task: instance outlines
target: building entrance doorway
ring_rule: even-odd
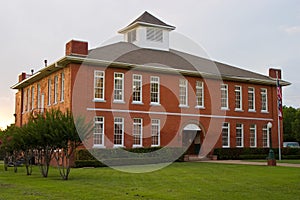
[[[200,127],[194,124],[188,124],[188,125],[184,127],[182,134],[182,144],[187,150],[186,149],[186,154],[191,155],[198,155],[201,148],[201,146],[203,139],[203,135],[202,131]]]

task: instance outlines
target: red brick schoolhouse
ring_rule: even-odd
[[[141,16],[118,32],[124,35],[124,41],[88,50],[88,42],[72,40],[66,44],[65,56],[51,64],[46,65],[37,72],[30,74],[22,73],[19,77],[19,81],[11,88],[16,89],[15,122],[17,126],[23,126],[34,111],[39,113],[52,108],[64,110],[70,109],[76,115],[83,115],[94,122],[94,131],[92,137],[84,143],[87,148],[108,148],[125,147],[129,148],[163,146],[186,146],[188,154],[206,154],[214,148],[220,148],[269,147],[269,135],[267,131],[267,122],[274,124],[272,130],[272,139],[274,146],[278,147],[277,125],[278,121],[276,75],[280,80],[280,86],[286,86],[291,84],[281,79],[281,69],[269,69],[269,75],[260,74],[169,48],[169,34],[175,27],[165,23],[145,11]],[[283,138],[281,133],[281,142]]]

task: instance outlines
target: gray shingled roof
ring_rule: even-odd
[[[270,77],[246,70],[236,67],[225,64],[189,54],[175,50],[171,49],[168,51],[155,50],[151,49],[140,48],[135,45],[131,43],[123,42],[120,42],[109,45],[90,50],[89,53],[88,58],[96,59],[115,62],[132,64],[135,65],[144,65],[149,66],[171,68],[180,70],[184,70],[197,72],[205,74],[219,74],[223,77],[232,77],[246,79],[256,79],[264,81],[269,81],[273,80]]]
[[[162,26],[167,27],[171,29],[175,29],[175,27],[168,24],[162,21],[146,11],[142,14],[142,15],[132,22],[130,24],[121,30],[124,30],[131,26],[132,25],[136,24],[135,23],[139,24],[139,23],[143,24],[144,23],[149,24]]]

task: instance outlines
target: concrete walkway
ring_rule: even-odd
[[[204,160],[202,161],[197,161],[200,162],[217,163],[230,164],[239,164],[248,165],[252,165],[267,166],[267,161],[263,162],[254,162],[239,160]],[[300,164],[283,163],[278,163],[277,161],[277,166],[292,167],[299,167],[300,169]]]

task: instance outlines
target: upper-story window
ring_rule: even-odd
[[[63,72],[61,74],[61,88],[60,101],[63,102],[64,100],[64,90],[65,80],[65,76]]]
[[[179,95],[180,105],[178,106],[187,106],[188,104],[188,96],[187,81],[186,79],[180,79],[179,82]]]
[[[132,91],[133,89],[132,99],[133,103],[142,103],[142,75],[133,74],[133,81],[132,88],[133,86]]]
[[[99,100],[103,101],[104,99],[104,89],[105,89],[104,85],[105,81],[104,80],[105,76],[104,71],[101,71],[98,70],[94,71],[94,100]]]
[[[35,105],[34,98],[35,92],[34,85],[31,89],[31,109],[32,111],[35,107]]]
[[[248,90],[248,111],[250,111],[254,112],[255,110],[255,89],[253,87],[249,87]]]
[[[261,111],[264,112],[268,112],[268,105],[267,100],[268,102],[267,95],[267,89],[265,88],[261,88]]]
[[[150,98],[151,104],[159,104],[160,102],[160,92],[159,83],[160,85],[159,81],[159,77],[155,76],[151,76],[150,85]]]
[[[131,43],[135,41],[136,41],[136,30],[131,30],[133,31],[129,31],[127,34],[127,41]]]
[[[146,32],[146,37],[148,41],[161,42],[163,42],[163,31],[160,29],[151,27],[147,27]]]
[[[235,110],[242,110],[242,87],[240,86],[235,86]]]
[[[196,84],[196,99],[197,107],[199,107],[203,108],[204,106],[204,91],[203,82],[201,81],[197,81]]]
[[[228,109],[228,85],[226,84],[221,84],[221,109]]]
[[[27,111],[30,111],[30,105],[31,101],[30,96],[30,90],[28,87],[27,92]]]
[[[51,105],[51,95],[52,87],[52,83],[51,79],[48,79],[48,105]]]
[[[41,85],[39,84],[37,84],[37,108],[40,109],[41,107]]]
[[[57,102],[58,96],[58,76],[55,76],[54,79],[54,104],[58,103]]]
[[[124,75],[123,73],[119,73],[115,72],[114,75],[114,102],[123,102],[124,100]]]

